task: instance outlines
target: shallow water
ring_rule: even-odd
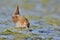
[[[0,34],[0,40],[60,40],[60,18],[59,17],[60,17],[60,1],[59,0],[50,0],[50,1],[46,0],[45,1],[40,1],[40,0],[27,0],[26,1],[25,0],[23,1],[23,0],[5,0],[5,1],[4,0],[0,0],[0,32],[1,34]],[[11,28],[14,28],[14,23],[12,22],[11,17],[12,17],[15,8],[15,5],[18,4],[20,8],[19,10],[20,11],[21,15],[25,16],[29,21],[30,22],[30,31],[26,30],[26,29],[24,29],[21,31],[21,30],[11,29]],[[4,33],[6,29],[11,29],[12,32],[16,32],[16,33],[11,33],[11,34],[9,34],[8,33],[6,34],[6,33]],[[56,19],[59,20],[58,22],[51,22],[52,19],[54,21]],[[52,23],[51,25],[50,22]],[[49,23],[47,23],[48,21]],[[3,33],[1,33],[2,31]],[[50,20],[51,17],[51,20]],[[46,18],[48,18],[46,19]],[[47,21],[46,20],[47,20]],[[49,20],[50,20],[50,21]]]

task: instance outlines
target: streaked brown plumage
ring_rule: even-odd
[[[16,8],[14,12],[12,17],[12,21],[15,23],[15,27],[20,28],[21,27],[25,27],[29,29],[29,26],[30,24],[27,19],[23,16],[19,14],[19,6],[17,5],[16,4]]]

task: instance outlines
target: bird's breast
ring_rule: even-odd
[[[26,25],[21,23],[22,22],[18,21],[15,26],[15,27],[19,27],[17,28],[22,27],[26,27]]]

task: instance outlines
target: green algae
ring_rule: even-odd
[[[48,18],[45,18],[47,24],[49,24],[53,26],[55,30],[60,24],[60,23],[59,19],[55,18],[51,18],[47,17]]]
[[[52,40],[52,39],[51,35],[49,38],[48,36],[48,40]]]
[[[2,23],[8,25],[10,23],[7,21],[2,21]]]
[[[30,35],[30,37],[40,37],[40,34],[35,34],[31,32]]]
[[[29,28],[33,28],[33,29],[37,28],[37,26],[33,25]]]
[[[36,27],[40,29],[44,27],[40,25],[41,26]]]
[[[22,5],[23,9],[30,10],[32,10],[34,6],[34,4],[35,3],[29,4],[26,3]]]
[[[58,27],[55,27],[54,30],[59,30]]]
[[[10,30],[6,29],[4,32],[0,32],[1,35],[5,34],[3,35],[5,35],[14,33]]]
[[[16,40],[20,40],[18,39],[22,40],[26,40],[25,39],[30,37],[26,34],[20,33],[18,34],[14,34],[14,38],[12,39]]]
[[[15,34],[13,35],[17,38],[18,37],[23,38],[24,37],[25,38],[30,37],[26,34],[18,33],[20,34]]]
[[[46,38],[42,39],[45,40],[46,40]]]
[[[5,40],[5,38],[0,38],[0,40]]]
[[[40,25],[38,26],[33,25],[29,28],[37,29],[36,28],[40,29],[44,27]]]
[[[43,3],[47,3],[49,0],[42,0]]]
[[[29,15],[24,16],[29,20],[38,20],[44,18],[41,16],[32,16],[28,14]]]
[[[32,17],[30,15],[27,15],[25,16],[29,21]]]

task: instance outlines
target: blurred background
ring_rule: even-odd
[[[20,40],[21,39],[21,40],[60,40],[60,0],[0,0],[0,38],[1,40]],[[30,29],[31,29],[31,32],[28,32],[26,30],[23,30],[21,35],[18,33],[16,34],[14,33],[14,35],[10,34],[7,33],[8,35],[6,35],[6,33],[4,31],[5,31],[6,29],[8,29],[12,27],[14,28],[14,24],[11,19],[17,3],[19,5],[19,11],[20,11],[20,14],[24,16],[29,20],[30,23]],[[10,32],[9,29],[8,32]],[[12,30],[13,32],[14,30]],[[4,32],[4,34],[2,32]],[[16,36],[17,34],[18,36]],[[22,38],[23,35],[23,38]],[[3,35],[2,35],[3,34]],[[27,35],[26,34],[27,34]],[[16,37],[15,37],[16,36]]]

